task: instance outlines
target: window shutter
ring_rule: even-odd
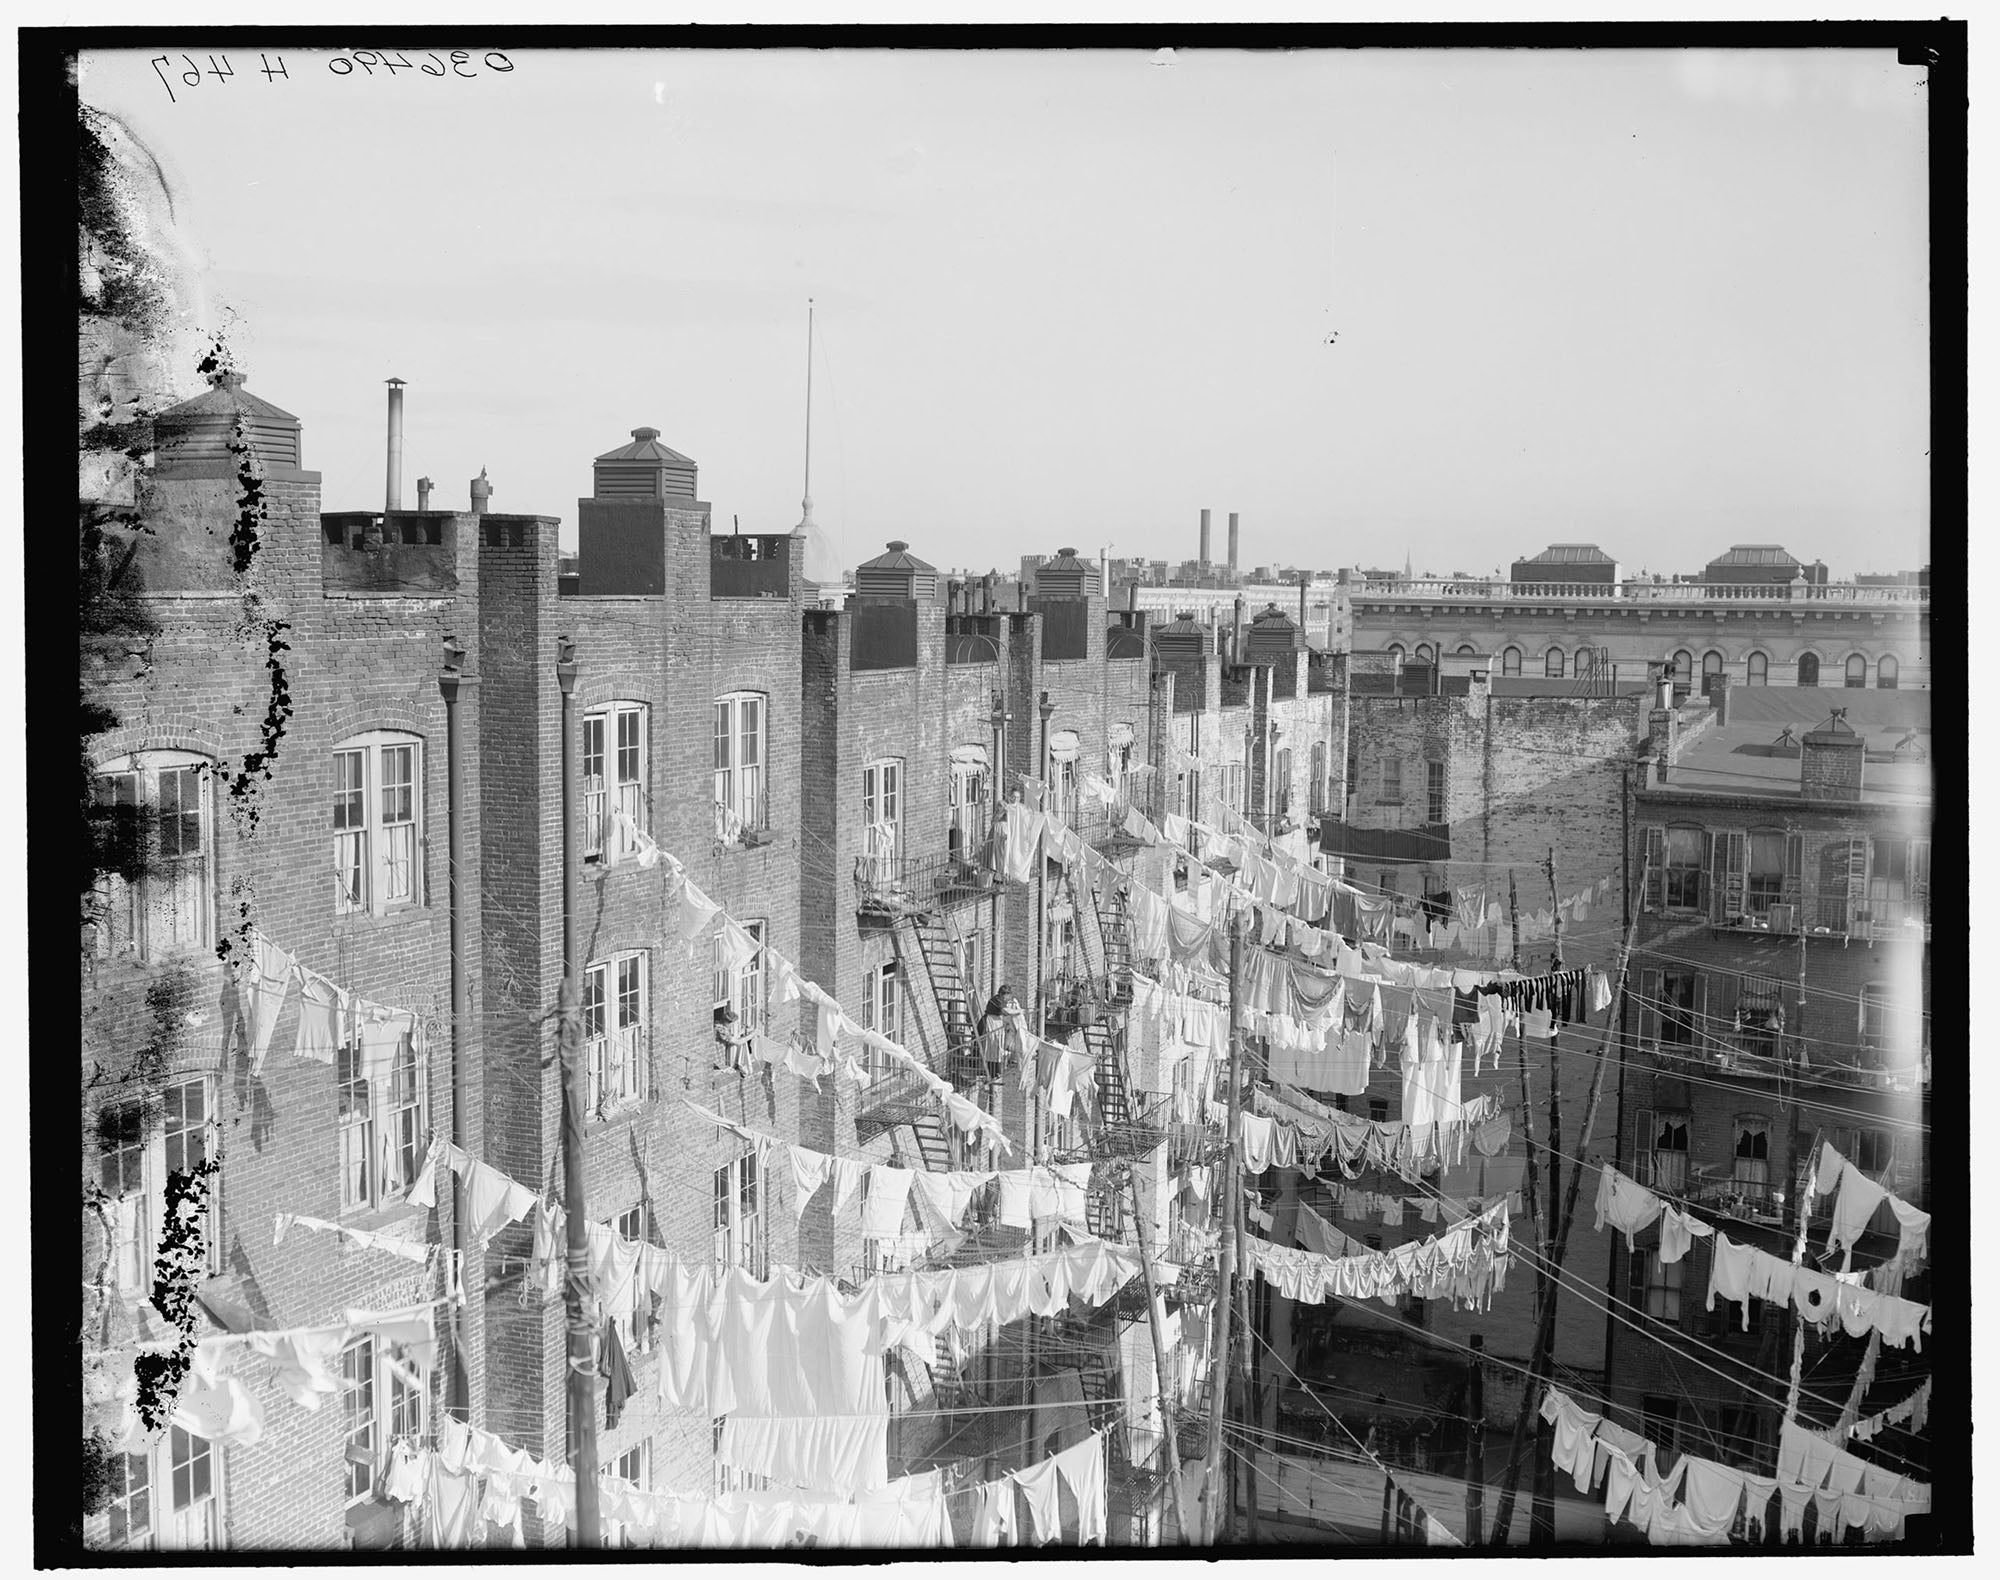
[[[1715,839],[1711,832],[1703,830],[1701,835],[1702,843],[1701,861],[1699,870],[1703,880],[1709,882],[1712,887],[1719,888],[1715,880],[1716,866]],[[1710,896],[1696,894],[1693,907],[1698,911],[1706,907],[1704,902],[1710,900]]]
[[[1643,1184],[1650,1185],[1653,1177],[1652,1150],[1657,1133],[1655,1110],[1643,1108],[1637,1111],[1637,1125],[1633,1157],[1633,1177]]]
[[[1725,920],[1744,914],[1747,906],[1747,835],[1741,831],[1732,831],[1725,836],[1726,852],[1725,864],[1727,888],[1723,900],[1723,914]]]
[[[1802,833],[1788,833],[1785,839],[1785,860],[1782,892],[1784,902],[1793,906],[1800,930],[1807,930],[1807,923],[1803,913],[1802,896],[1802,873],[1804,854],[1804,841]]]
[[[1644,886],[1642,908],[1651,911],[1662,910],[1664,903],[1664,828],[1650,825],[1644,831]]]
[[[1708,1015],[1708,973],[1697,972],[1695,976],[1695,986],[1693,1011],[1695,1020],[1695,1052],[1702,1057],[1713,1057],[1715,1050],[1715,1040],[1712,1035]]]
[[[1729,886],[1726,865],[1728,850],[1728,835],[1718,836],[1704,835],[1706,861],[1704,866],[1707,877],[1706,905],[1712,922],[1721,923],[1728,919],[1727,900]]]
[[[1931,840],[1917,839],[1910,842],[1908,865],[1909,902],[1928,922],[1931,860]]]
[[[1869,843],[1865,837],[1857,836],[1849,838],[1846,882],[1847,931],[1852,932],[1857,927],[1857,915],[1867,908],[1867,887]]]
[[[1656,1045],[1659,1037],[1659,1006],[1662,989],[1662,974],[1658,969],[1648,968],[1640,971],[1640,989],[1639,1040],[1642,1047],[1650,1049]],[[1646,1140],[1645,1145],[1650,1146],[1650,1139]]]

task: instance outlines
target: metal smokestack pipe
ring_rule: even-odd
[[[1205,568],[1210,562],[1211,546],[1211,511],[1205,508],[1200,511],[1199,564]]]
[[[418,511],[428,511],[430,507],[430,499],[433,488],[433,481],[427,477],[420,477],[417,482],[418,500]]]
[[[1234,599],[1234,612],[1231,655],[1232,663],[1243,664],[1245,602],[1243,596],[1239,595]]]
[[[403,379],[393,377],[388,380],[386,509],[391,512],[401,510],[400,481],[403,452]]]
[[[1238,571],[1239,529],[1239,513],[1231,511],[1228,516],[1227,538],[1228,568],[1233,578]]]

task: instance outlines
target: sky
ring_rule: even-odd
[[[1023,553],[1193,558],[1200,510],[1242,515],[1243,565],[1392,565],[1483,574],[1555,542],[1596,541],[1632,572],[1691,573],[1735,542],[1777,542],[1839,577],[1929,561],[1925,82],[1887,52],[1521,51],[527,51],[461,75],[360,69],[325,52],[230,51],[231,77],[162,78],[145,53],[85,56],[83,98],[121,118],[166,171],[206,324],[224,333],[254,392],[299,415],[328,510],[382,505],[385,378],[408,379],[403,503],[428,474],[438,508],[465,508],[469,478],[487,468],[497,509],[574,517],[594,458],[646,425],[696,462],[717,530],[778,532],[797,524],[803,487],[808,298],[813,298],[812,509],[849,567],[900,539],[938,566],[1011,569]]]

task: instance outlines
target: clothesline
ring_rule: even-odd
[[[416,1013],[379,1004],[352,992],[310,968],[253,927],[248,930],[252,959],[231,965],[230,979],[236,991],[225,1001],[224,1047],[228,1045],[230,1029],[238,1023],[253,1075],[261,1073],[273,1036],[294,987],[300,999],[299,1022],[292,1051],[294,1056],[332,1065],[339,1049],[359,1039],[364,1077],[375,1081],[392,1061],[403,1038],[413,1033],[420,1021]]]

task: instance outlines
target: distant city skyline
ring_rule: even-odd
[[[1924,74],[1882,51],[1349,51],[1345,52],[526,51],[468,81],[329,69],[327,52],[287,52],[280,80],[244,55],[229,78],[167,88],[144,53],[85,55],[83,97],[118,116],[162,164],[199,278],[188,283],[189,339],[224,332],[254,391],[297,414],[330,510],[381,506],[385,378],[409,379],[403,502],[428,475],[439,506],[464,508],[468,479],[487,468],[497,509],[559,515],[570,543],[591,460],[645,425],[697,462],[716,530],[785,531],[800,519],[807,297],[815,298],[812,509],[849,569],[897,538],[934,564],[1015,571],[1022,553],[1193,559],[1199,509],[1242,515],[1241,565],[1380,565],[1484,575],[1557,542],[1597,542],[1631,574],[1688,575],[1735,543],[1776,543],[1843,578],[1928,563],[1929,367]]]

